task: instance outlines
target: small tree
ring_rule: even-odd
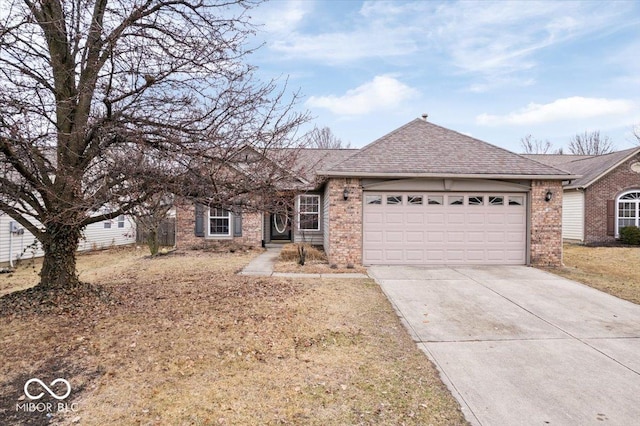
[[[548,140],[544,140],[534,139],[531,134],[530,134],[520,139],[524,155],[525,154],[547,154],[552,148],[552,143]]]
[[[141,232],[145,236],[145,241],[149,249],[152,256],[158,255],[160,245],[159,240],[159,235],[161,224],[166,220],[173,205],[172,195],[160,192],[151,196],[144,202],[136,206],[133,210],[134,216],[136,220],[137,232]]]
[[[613,151],[613,144],[611,140],[608,136],[601,136],[598,130],[590,132],[586,131],[581,134],[577,134],[570,139],[568,148],[572,155],[601,155],[609,153]]]

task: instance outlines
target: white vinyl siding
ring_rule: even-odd
[[[105,228],[102,221],[87,226],[79,243],[78,251],[83,251],[107,248],[112,246],[116,246],[134,244],[136,232],[133,219],[129,217],[124,217],[121,221],[115,220],[112,228]],[[0,211],[0,264],[5,264],[9,262],[11,251],[11,257],[14,262],[17,258],[28,259],[35,257],[40,257],[44,255],[38,243],[33,250],[33,245],[36,240],[32,234],[25,230],[22,235],[10,235],[9,228],[9,223],[14,220],[5,213]],[[123,227],[118,227],[121,222]]]
[[[584,227],[585,219],[584,215],[585,209],[585,201],[584,192],[576,190],[574,191],[564,191],[563,196],[562,225],[562,235],[563,239],[567,239],[579,241],[584,241]]]

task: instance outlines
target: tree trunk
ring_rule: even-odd
[[[81,227],[58,224],[46,226],[47,237],[43,243],[44,257],[42,269],[40,273],[40,286],[47,289],[58,289],[75,287],[80,283],[76,271],[76,253],[79,243],[79,239],[81,235]]]
[[[147,244],[150,250],[152,256],[158,255],[157,254],[159,250],[159,242],[158,233],[157,229],[148,228],[147,233]]]

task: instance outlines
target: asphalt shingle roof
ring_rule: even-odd
[[[482,141],[420,119],[416,119],[373,142],[338,164],[318,173],[326,175],[354,175],[415,175],[436,176],[461,175],[477,177],[484,175],[495,177],[500,176],[543,176],[561,179],[570,174],[559,169],[524,157]]]
[[[566,188],[576,188],[587,187],[617,165],[640,151],[640,147],[637,147],[602,155],[590,156],[554,155],[535,155],[535,159],[541,162],[548,162],[556,165],[560,168],[573,174],[582,176],[570,183]],[[560,163],[563,156],[565,161]]]

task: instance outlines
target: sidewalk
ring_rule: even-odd
[[[359,273],[332,273],[326,274],[314,273],[284,273],[274,272],[273,268],[276,261],[280,254],[282,247],[268,247],[265,252],[254,259],[239,273],[239,275],[254,276],[267,276],[280,277],[303,278],[368,278],[368,275]]]

